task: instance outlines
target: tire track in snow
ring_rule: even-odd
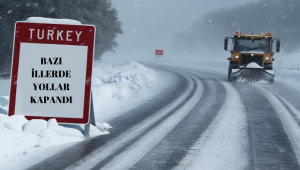
[[[275,94],[264,88],[259,86],[255,86],[258,90],[262,92],[270,102],[280,119],[284,129],[288,137],[290,143],[294,151],[290,153],[295,155],[290,155],[291,159],[294,156],[296,156],[296,160],[297,162],[292,163],[294,164],[289,164],[286,169],[300,169],[300,142],[299,144],[300,138],[300,133],[299,118],[300,114],[298,110],[294,107],[287,101],[279,95]]]
[[[298,144],[300,140],[294,138],[297,138],[299,131],[294,129],[295,121],[299,128],[300,122],[300,113],[294,105],[298,103],[299,97],[296,96],[298,91],[295,93],[294,89],[281,82],[278,85],[278,81],[277,83],[271,85],[259,84],[254,84],[254,86],[259,87],[263,87],[267,92],[271,92],[274,96],[268,96],[271,98],[276,99],[276,96],[279,102],[277,100],[275,105],[273,100],[269,101],[272,106],[268,112],[276,111],[277,115],[273,117],[270,117],[270,119],[280,119],[281,122],[284,129],[284,131],[280,130],[282,132],[275,132],[272,136],[280,136],[280,133],[284,133],[289,137],[282,138],[284,145],[285,143],[284,149],[289,148],[288,151],[282,152],[283,149],[281,147],[274,147],[265,145],[264,147],[258,145],[258,148],[263,148],[265,152],[269,152],[269,155],[265,153],[262,155],[266,155],[264,160],[263,156],[257,157],[255,159],[255,155],[259,155],[260,149],[256,149],[255,142],[252,140],[258,136],[254,134],[255,128],[256,125],[261,126],[260,124],[257,124],[257,121],[252,122],[250,114],[251,114],[251,110],[247,115],[249,124],[248,132],[250,144],[249,142],[250,149],[252,148],[253,152],[248,155],[251,157],[250,162],[252,166],[248,167],[251,169],[300,169],[295,161],[295,153],[297,158],[298,164],[300,164],[299,158],[300,153]],[[272,143],[278,143],[282,139],[273,137]],[[251,84],[236,84],[235,86],[241,87],[242,86],[252,86],[252,82]],[[288,113],[292,116],[286,116],[286,119],[280,114],[285,114]],[[256,100],[261,100],[260,97],[254,97],[252,103]],[[278,159],[273,155],[276,151],[280,158]],[[288,134],[287,130],[294,131],[294,134]],[[274,163],[270,163],[270,159],[274,162],[279,162],[278,164]],[[286,122],[292,122],[294,123],[289,124],[282,121],[284,120]],[[260,166],[264,163],[269,166]],[[290,150],[290,146],[287,145],[291,145],[293,150]],[[245,94],[241,96],[246,96],[248,93],[243,93]],[[264,107],[261,107],[261,111],[265,109]],[[294,119],[294,122],[289,118],[291,117]],[[273,123],[278,121],[271,120]],[[254,151],[258,150],[258,154]],[[282,96],[276,93],[279,92]],[[279,112],[278,107],[281,108]],[[279,153],[278,150],[282,150]],[[288,124],[289,128],[286,127]],[[222,76],[217,76],[220,78]],[[252,92],[249,90],[250,94]],[[285,109],[282,107],[284,105]],[[284,99],[287,98],[287,100]],[[293,135],[296,134],[296,136]],[[293,140],[290,139],[293,138]]]
[[[298,125],[300,128],[300,112],[289,102],[281,96],[274,92],[270,91],[272,94],[276,96],[279,100],[285,107],[291,115]],[[267,90],[266,87],[265,89]]]
[[[268,145],[262,146],[262,144],[255,145],[255,142],[252,141],[259,135],[255,135],[256,131],[254,126],[262,126],[260,123],[259,125],[255,119],[253,123],[251,113],[256,111],[249,109],[247,115],[248,123],[249,147],[252,152],[249,153],[250,159],[250,165],[249,169],[300,169],[295,161],[295,155],[296,153],[298,163],[299,165],[299,146],[297,150],[294,145],[298,145],[299,139],[295,140],[291,150],[289,145],[291,137],[287,132],[284,139],[283,136],[283,149],[281,146],[276,148],[276,147]],[[292,102],[296,105],[299,98],[290,96],[295,94],[292,90],[288,89],[288,91],[284,90],[288,87],[282,86],[282,82],[281,84],[274,86],[274,84],[270,85],[260,84],[255,84],[253,85],[259,87],[261,86],[268,91],[272,92],[275,96],[272,97],[277,98],[281,103],[280,105],[285,107],[286,110],[280,112],[280,114],[288,112],[294,120],[299,126],[300,122],[300,114],[299,112],[290,102]],[[241,96],[246,96],[257,90],[252,88],[246,90],[243,86],[251,86],[254,84],[235,83],[232,85],[249,92],[241,94]],[[276,111],[279,115],[278,107],[273,107],[275,106],[274,101],[269,101],[269,105],[273,105],[268,112],[274,112]],[[275,121],[277,124],[279,118],[282,122],[282,117],[276,115],[269,118],[278,120],[267,120],[268,122],[272,122],[273,125]],[[285,133],[287,128],[284,124],[278,127],[283,126],[284,131],[280,130],[282,132],[274,132],[273,136],[278,136],[283,135],[279,133]],[[280,143],[281,138],[269,137],[269,141],[271,138],[274,140],[269,143]],[[275,92],[273,91],[279,92],[290,100],[289,102]],[[252,97],[252,103],[255,103],[255,100],[261,100],[261,97]],[[261,154],[265,156],[260,155],[262,149],[263,149],[265,153]],[[277,152],[279,159],[273,154]],[[288,151],[282,152],[282,150],[289,148]],[[223,78],[219,75],[216,75],[219,79]],[[260,110],[263,110],[267,108],[261,107]],[[254,155],[259,155],[261,156],[256,157]],[[263,167],[262,164],[268,165]],[[272,129],[272,126],[267,127]],[[297,129],[295,133],[299,132]],[[267,137],[270,134],[266,134]],[[265,142],[261,140],[261,143]],[[259,152],[255,152],[256,149]],[[273,159],[273,165],[271,164]],[[264,132],[263,128],[261,131]],[[211,74],[210,72],[206,74]],[[283,107],[280,108],[283,110]],[[278,150],[281,150],[279,153]],[[251,103],[251,101],[248,102]]]
[[[222,82],[222,83],[226,90],[227,94],[225,102],[215,118],[209,126],[202,134],[201,136],[194,144],[189,150],[178,166],[174,168],[174,170],[191,169],[203,169],[207,170],[212,169],[232,169],[230,170],[238,169],[236,170],[245,169],[248,165],[248,157],[247,153],[248,151],[247,126],[245,109],[243,104],[238,93],[233,86],[226,82]]]
[[[109,162],[103,167],[98,165],[92,169],[97,169],[101,168],[104,169],[108,169],[121,170],[130,168],[133,164],[137,161],[150,150],[176,126],[186,115],[188,113],[187,110],[192,109],[201,97],[203,89],[201,84],[199,80],[196,80],[196,89],[192,92],[194,93],[191,98],[180,107],[173,111],[173,112],[170,116],[165,118],[158,122],[159,125],[155,127],[141,137],[130,146],[122,151],[123,152],[116,156]],[[191,76],[193,79],[195,78]]]
[[[92,169],[90,168],[98,169],[107,163],[117,155],[121,153],[129,147],[142,136],[155,127],[165,119],[172,115],[172,114],[186,103],[193,95],[197,87],[195,80],[191,79],[193,85],[191,83],[187,90],[182,96],[172,103],[164,108],[160,110],[151,117],[141,122],[127,131],[122,135],[118,137],[109,143],[97,149],[96,151],[82,159],[82,160],[67,168],[70,169]],[[187,79],[190,79],[188,76]]]
[[[206,129],[215,117],[225,100],[225,95],[226,93],[221,83],[217,80],[204,76],[200,76],[194,73],[189,73],[194,75],[203,82],[204,91],[201,99],[197,103],[195,107],[187,114],[165,138],[143,157],[131,169],[170,169],[176,166],[180,161],[186,154],[188,150]]]
[[[280,104],[280,102],[278,103],[276,97],[268,95],[270,92],[264,90],[259,84],[239,83],[235,83],[234,85],[239,92],[245,107],[247,116],[248,126],[249,150],[249,169],[299,169],[297,159],[287,133],[286,132],[283,123],[282,125],[280,114],[278,114],[278,108],[276,105]],[[274,101],[275,98],[277,101]]]
[[[192,95],[193,88],[193,82],[188,76],[171,71],[162,68],[158,68],[169,72],[177,77],[177,82],[169,88],[163,91],[160,95],[155,97],[148,102],[138,107],[123,115],[108,122],[114,127],[111,130],[109,135],[101,136],[93,138],[88,139],[63,150],[59,153],[29,168],[30,169],[45,169],[46,166],[48,170],[49,169],[65,169],[69,167],[75,167],[81,163],[85,163],[82,165],[88,165],[82,169],[88,169],[89,165],[94,165],[98,163],[98,159],[93,159],[92,156],[104,153],[103,152],[102,148],[110,148],[106,147],[111,143],[113,146],[120,145],[111,149],[108,155],[111,154],[119,148],[126,144],[126,140],[129,141],[135,136],[129,136],[132,134],[136,136],[143,131],[146,127],[145,126],[139,127],[150,120],[154,120],[153,122],[159,120],[154,117],[158,116],[161,118],[161,113],[165,112],[169,112],[185,101],[188,96]],[[133,131],[135,129],[139,130],[141,131]],[[90,162],[86,157],[87,158],[91,158]],[[121,138],[120,135],[124,135]],[[151,123],[145,124],[150,125]],[[129,137],[130,139],[126,138]],[[132,131],[134,132],[130,133]]]
[[[299,98],[290,96],[288,95],[296,95],[292,90],[288,89],[287,95],[284,89],[287,87],[282,88],[282,85],[275,88],[273,84],[271,89],[268,83],[266,90],[269,91],[277,91],[281,93],[291,101],[289,102],[282,97],[273,92],[275,96],[271,96],[273,99],[277,97],[279,101],[275,102],[272,100],[268,102],[259,95],[259,96],[252,95],[251,93],[258,90],[251,88],[247,89],[247,86],[252,86],[252,84],[234,83],[233,85],[242,90],[239,90],[242,97],[243,98],[249,94],[253,96],[252,101],[248,99],[248,103],[257,103],[257,107],[258,106],[263,106],[259,108],[252,109],[251,111],[251,107],[248,107],[247,118],[248,124],[249,146],[250,150],[253,150],[249,153],[250,159],[250,165],[249,169],[300,169],[298,164],[300,164],[299,160],[299,141],[300,141],[298,133],[299,133],[300,114],[298,110],[290,102],[296,105]],[[267,124],[271,124],[271,126],[265,126],[268,130],[261,129],[260,135],[266,134],[260,138],[262,139],[257,139],[259,135],[257,135],[257,126],[262,127],[264,126],[264,122],[257,123],[258,121],[254,119],[252,114],[257,109],[262,115],[262,117],[267,117],[269,116],[264,115],[264,112],[259,110],[267,110],[269,115],[270,120],[266,120]],[[225,79],[219,74],[215,74],[208,72],[204,72],[207,74],[211,74],[215,75],[220,79]],[[270,143],[269,145],[263,142],[267,137]],[[276,131],[272,134],[264,133],[267,131]],[[286,118],[279,114],[285,114],[287,113],[291,114],[289,116],[285,115]],[[270,116],[276,111],[278,115]],[[254,84],[257,86],[265,86],[262,84]],[[249,92],[241,93],[245,90]],[[255,100],[262,101],[260,102],[256,102]],[[277,128],[274,124],[278,124]],[[295,127],[297,123],[298,127]],[[295,153],[297,158],[295,158]],[[291,117],[294,119],[293,121]],[[253,140],[257,140],[256,142]],[[280,120],[281,122],[277,121]],[[269,129],[274,128],[271,130]]]

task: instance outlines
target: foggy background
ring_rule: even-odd
[[[127,60],[154,61],[155,53],[156,49],[164,50],[164,61],[176,60],[177,62],[188,61],[228,62],[226,59],[231,56],[229,52],[224,51],[223,46],[225,37],[232,37],[236,31],[243,31],[247,34],[254,34],[258,35],[262,32],[271,32],[274,38],[280,38],[281,42],[281,52],[275,55],[275,61],[296,62],[300,64],[300,60],[298,56],[300,47],[300,0],[294,0],[180,0],[90,0],[80,1],[66,0],[62,1],[58,0],[45,1],[35,0],[25,0],[21,1],[15,0],[0,0],[0,74],[4,72],[9,73],[10,71],[13,42],[14,26],[17,21],[23,21],[32,16],[67,19],[72,19],[77,20],[84,24],[91,24],[96,26],[97,30],[95,49],[95,59],[101,60],[106,63],[119,64]]]
[[[257,0],[230,0],[228,1],[220,0],[144,0],[112,0],[113,6],[117,9],[120,22],[121,20],[122,26],[123,34],[119,35],[117,39],[118,47],[114,48],[116,53],[105,53],[102,57],[102,61],[110,63],[120,63],[127,59],[154,61],[154,49],[164,49],[164,59],[170,59],[183,60],[187,59],[200,60],[216,60],[216,57],[210,56],[203,56],[203,51],[197,55],[194,50],[179,52],[175,44],[176,37],[185,32],[191,32],[192,26],[202,19],[205,14],[211,11],[217,11],[224,8],[228,9],[249,3],[257,4]],[[229,52],[224,52],[222,47],[215,50],[222,54],[223,54],[224,62],[229,55]],[[219,37],[216,41],[221,44],[223,44],[224,37]],[[227,34],[227,36],[233,36],[236,30],[234,29]],[[188,42],[181,42],[185,45],[188,45]]]

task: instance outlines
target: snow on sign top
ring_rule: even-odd
[[[45,23],[60,24],[64,24],[77,25],[81,25],[81,22],[77,21],[78,20],[64,19],[56,19],[52,18],[36,17],[30,17],[26,19],[27,22],[36,23]]]
[[[75,25],[67,24],[45,23],[17,22],[15,26],[15,34],[13,56],[11,86],[9,104],[9,116],[14,115],[24,115],[28,119],[43,119],[48,120],[55,117],[59,123],[87,124],[89,120],[89,114],[92,70],[94,51],[95,31],[95,27],[91,25]]]

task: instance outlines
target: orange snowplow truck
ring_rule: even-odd
[[[262,33],[259,35],[245,35],[244,32],[236,32],[234,37],[225,37],[224,48],[226,51],[230,51],[231,57],[227,59],[229,60],[228,77],[228,81],[235,81],[237,80],[249,82],[258,82],[262,80],[272,83],[274,82],[275,72],[273,69],[273,61],[276,61],[273,57],[275,53],[280,51],[280,40],[272,38],[271,33]],[[228,50],[228,39],[232,39],[232,44],[230,50]],[[276,40],[276,46],[273,53],[273,44]]]

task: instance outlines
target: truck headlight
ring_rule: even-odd
[[[240,58],[238,57],[240,56],[235,56],[236,59]]]
[[[269,60],[269,57],[266,57],[265,60]]]

